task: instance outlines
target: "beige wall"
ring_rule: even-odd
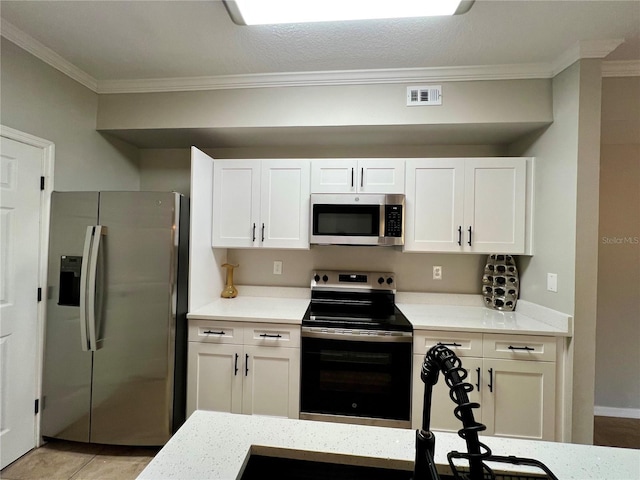
[[[571,439],[577,443],[592,443],[595,379],[595,344],[598,225],[598,186],[599,176],[601,64],[599,60],[581,60],[553,78],[554,123],[540,135],[512,146],[512,153],[536,157],[536,179],[534,208],[535,248],[534,256],[522,262],[521,275],[521,298],[567,313],[574,316],[574,335],[569,346],[573,369],[572,385],[565,391],[571,399]],[[558,277],[558,292],[546,291],[547,273],[556,273]]]
[[[96,132],[96,122],[98,103],[98,95],[60,72],[52,68],[2,37],[1,42],[1,87],[0,96],[1,114],[0,121],[3,125],[55,142],[55,158],[54,189],[59,190],[97,190],[101,189],[124,190],[138,190],[139,184],[137,149],[119,140],[107,137]]]
[[[99,101],[98,130],[172,129],[279,127],[312,127],[398,125],[446,125],[501,124],[506,126],[523,122],[538,122],[545,124],[552,121],[551,108],[550,83],[547,79],[533,80],[479,81],[469,82],[444,82],[443,87],[443,104],[437,107],[419,108],[406,106],[406,85],[375,85],[317,86],[135,94],[117,94],[101,95]]]
[[[640,411],[640,376],[637,369],[640,364],[640,114],[640,77],[603,78],[602,93],[602,136],[600,174],[600,209],[597,304],[596,379],[595,400],[596,406],[623,410],[618,414],[637,415]]]

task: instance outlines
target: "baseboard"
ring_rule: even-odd
[[[624,418],[640,419],[640,409],[628,408],[616,408],[612,407],[594,406],[594,415],[597,416],[615,417]]]

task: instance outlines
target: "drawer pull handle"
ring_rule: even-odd
[[[477,381],[476,386],[477,391],[480,391],[480,380],[481,370],[479,366],[478,368],[476,368],[477,377]]]
[[[225,335],[225,332],[223,331],[214,331],[209,330],[202,332],[207,335]]]
[[[237,376],[238,370],[238,360],[239,356],[236,352],[235,357],[234,374],[234,376]]]
[[[439,345],[450,347],[461,347],[462,345],[458,343],[455,342],[449,343],[438,342],[438,346]]]
[[[531,347],[527,346],[521,347],[515,347],[510,345],[508,348],[510,350],[519,350],[530,351],[534,351],[535,349]]]
[[[489,382],[488,387],[490,392],[493,392],[493,370],[491,367],[489,370],[488,368],[489,376]]]
[[[278,334],[274,335],[273,334],[269,334],[263,333],[265,334],[261,334],[260,337],[265,338],[282,338],[282,335]]]

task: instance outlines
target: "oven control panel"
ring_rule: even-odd
[[[391,290],[395,292],[396,288],[395,279],[395,274],[390,272],[358,272],[344,271],[322,270],[317,270],[312,273],[311,288],[318,287],[325,287],[338,289],[351,289],[382,290]]]

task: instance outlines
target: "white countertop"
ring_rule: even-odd
[[[506,312],[489,309],[483,306],[480,295],[454,295],[399,292],[396,296],[397,306],[411,322],[415,330],[470,331],[484,333],[522,334],[556,336],[572,336],[572,317],[525,301],[519,300],[515,312]],[[234,299],[218,298],[209,304],[188,313],[187,319],[288,323],[300,325],[309,303],[309,290],[300,288],[238,286],[239,295]]]
[[[237,479],[243,470],[251,452],[274,456],[413,470],[415,435],[414,430],[232,414],[216,412],[196,411],[141,473],[138,480]],[[588,480],[592,479],[633,480],[640,478],[640,450],[488,437],[481,437],[482,441],[490,447],[494,455],[513,455],[542,461],[561,480]],[[447,465],[446,454],[453,450],[466,452],[465,442],[455,434],[435,431],[436,441],[435,461],[438,466]]]

